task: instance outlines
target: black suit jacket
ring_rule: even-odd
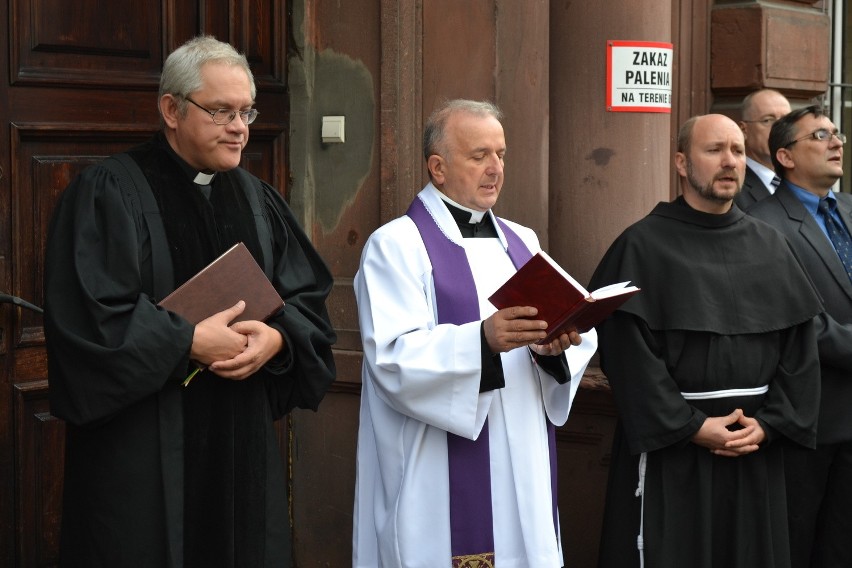
[[[852,283],[832,245],[815,220],[788,186],[783,181],[774,194],[748,209],[749,214],[772,225],[787,237],[822,298],[825,312],[816,317],[822,382],[821,406],[818,427],[818,443],[823,444],[852,440]],[[847,228],[852,228],[852,195],[837,193],[839,214]]]
[[[744,211],[748,210],[751,206],[771,195],[771,194],[761,179],[750,167],[746,166],[745,179],[741,190],[737,195],[734,200],[738,207]]]

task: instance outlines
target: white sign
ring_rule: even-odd
[[[607,111],[616,112],[653,112],[670,113],[672,98],[672,67],[673,44],[659,42],[607,40],[607,86],[606,103]]]

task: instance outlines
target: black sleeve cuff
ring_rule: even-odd
[[[571,372],[564,354],[553,356],[543,356],[531,351],[533,357],[536,362],[543,370],[549,374],[560,384],[567,384],[571,379]]]
[[[280,352],[275,355],[264,365],[264,369],[274,375],[282,375],[290,371],[293,366],[293,357],[291,347],[290,335],[279,325],[272,323],[269,326],[276,330],[282,335],[284,345]]]
[[[498,389],[505,387],[505,378],[502,364],[502,360],[499,353],[495,354],[491,353],[490,348],[485,337],[484,328],[484,322],[480,327],[481,349],[481,364],[480,393]]]
[[[765,445],[771,442],[776,438],[776,434],[774,429],[768,424],[759,418],[756,418],[763,430],[764,430],[765,438],[761,445]]]

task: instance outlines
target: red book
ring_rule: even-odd
[[[625,282],[609,285],[590,293],[564,270],[545,252],[541,251],[535,255],[501,286],[488,300],[499,309],[517,306],[533,306],[539,310],[535,319],[543,320],[548,323],[546,338],[537,343],[541,345],[549,343],[561,334],[576,330],[581,334],[599,324],[640,289]]]
[[[238,243],[232,247],[161,301],[158,305],[180,315],[195,325],[210,316],[233,306],[240,300],[246,301],[245,311],[233,321],[257,320],[264,321],[270,317],[283,306],[284,302],[244,244]]]

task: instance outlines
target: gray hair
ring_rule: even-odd
[[[203,65],[210,62],[221,63],[233,66],[238,66],[245,70],[249,80],[252,100],[256,98],[256,88],[253,76],[246,57],[229,44],[218,40],[212,36],[198,36],[188,41],[171,53],[166,59],[161,76],[158,101],[166,94],[170,94],[178,98],[178,108],[180,113],[185,115],[187,106],[185,96],[204,87],[201,72]]]
[[[496,105],[487,101],[476,101],[464,99],[448,100],[434,110],[427,120],[424,128],[423,147],[424,158],[428,161],[430,155],[446,153],[445,142],[445,127],[450,116],[456,113],[463,113],[478,116],[490,116],[500,121],[502,117],[502,113]]]

